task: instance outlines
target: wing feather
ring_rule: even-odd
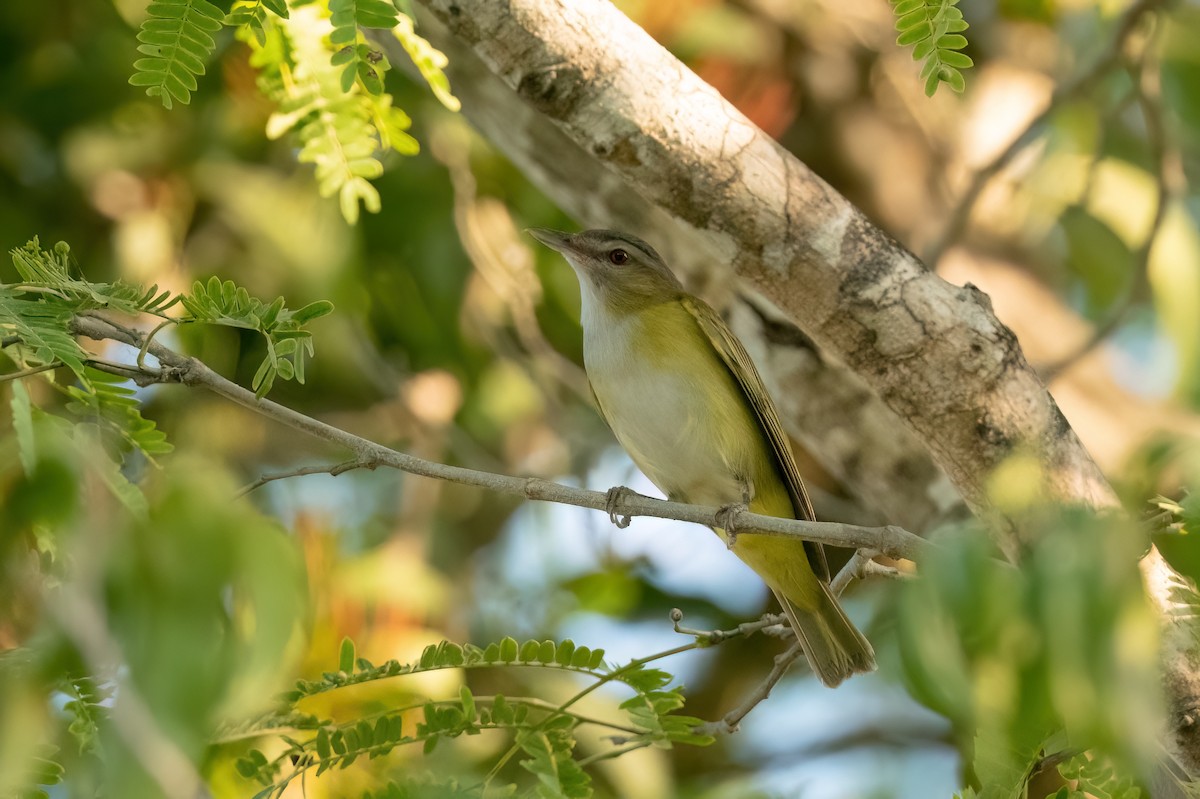
[[[685,296],[681,300],[684,307],[696,321],[701,330],[712,344],[746,397],[772,449],[779,472],[784,480],[797,518],[810,521],[816,520],[810,499],[804,486],[776,409],[757,370],[745,348],[712,307],[695,297]],[[820,544],[805,541],[804,546],[810,562],[818,577],[826,581],[830,579],[828,566],[823,548]]]

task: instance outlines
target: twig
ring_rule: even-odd
[[[223,378],[201,362],[152,342],[147,350],[163,365],[159,370],[139,372],[146,382],[176,382],[205,388],[269,418],[352,451],[356,467],[371,468],[383,466],[414,474],[484,488],[492,491],[537,500],[615,512],[620,517],[647,516],[680,520],[710,526],[721,526],[716,517],[720,509],[656,499],[624,491],[614,504],[607,493],[574,488],[538,478],[520,478],[432,462],[379,445],[269,400],[256,398],[254,393]],[[833,522],[809,522],[776,518],[741,510],[730,514],[740,534],[791,537],[850,548],[870,548],[892,557],[914,559],[928,543],[917,535],[893,525],[871,528]],[[112,339],[140,349],[145,341],[139,333],[94,312],[77,316],[71,325],[76,333],[95,339]],[[129,377],[137,367],[96,364],[96,368]]]
[[[837,596],[844,592],[852,581],[874,576],[880,576],[895,579],[908,579],[914,575],[896,568],[876,562],[874,558],[878,553],[861,549],[856,551],[830,583],[833,593]]]
[[[882,577],[894,580],[909,580],[915,578],[915,574],[911,572],[900,569],[894,566],[885,565],[873,560],[870,560],[863,564],[859,577],[862,579],[875,576]]]
[[[769,635],[768,630],[774,627],[786,628],[786,617],[782,614],[765,614],[760,618],[754,621],[742,623],[732,629],[724,630],[696,630],[681,625],[684,615],[680,609],[674,607],[669,614],[675,632],[695,637],[697,643],[702,647],[713,646],[735,637],[749,636],[756,632],[761,632]]]
[[[742,704],[717,721],[697,725],[693,730],[696,734],[705,735],[730,734],[737,731],[741,721],[759,704],[767,699],[772,689],[783,677],[792,663],[803,656],[803,650],[798,640],[786,651],[775,657],[773,667],[766,677],[746,699]]]
[[[58,368],[64,364],[56,361],[51,363],[29,368],[12,373],[0,374],[0,382],[5,382],[19,379]]]
[[[636,750],[650,746],[650,742],[642,741],[608,751],[595,753],[581,759],[578,764],[581,768],[585,768],[597,762],[615,758]]]
[[[161,370],[150,367],[139,367],[95,357],[87,357],[84,362],[89,366],[113,374],[122,375],[141,385],[148,385],[162,382],[166,382]]]
[[[851,557],[830,582],[830,588],[835,596],[840,596],[854,579],[861,579],[863,565],[871,560],[875,553],[859,549],[854,552]]]
[[[271,482],[288,478],[316,474],[325,474],[336,476],[351,470],[361,468],[368,468],[370,464],[352,460],[333,465],[326,465],[299,467],[288,471],[262,476],[238,490],[234,497],[242,497]]]
[[[145,341],[139,350],[136,363],[139,368],[144,368],[144,359],[147,353],[148,349],[156,334],[169,325],[178,323],[178,320],[167,318],[150,331],[145,337]]]
[[[1035,139],[1046,122],[1066,103],[1088,92],[1097,83],[1121,63],[1125,44],[1144,15],[1161,7],[1167,0],[1137,0],[1122,16],[1112,38],[1102,54],[1089,68],[1057,89],[1045,107],[1004,150],[977,171],[950,215],[941,235],[925,253],[923,259],[930,268],[935,268],[948,247],[960,238],[966,227],[975,204],[987,183],[998,173],[1022,150]]]

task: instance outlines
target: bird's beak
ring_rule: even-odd
[[[577,248],[572,245],[572,235],[567,233],[544,228],[530,228],[525,231],[543,244],[560,253],[577,252]]]

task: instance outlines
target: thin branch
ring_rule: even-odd
[[[718,721],[698,725],[693,730],[696,734],[705,735],[731,734],[737,731],[741,721],[759,704],[768,698],[772,689],[783,677],[793,662],[803,656],[803,650],[798,640],[786,651],[775,657],[773,667],[767,676],[747,698],[744,702]]]
[[[721,509],[655,499],[627,491],[609,493],[579,489],[537,478],[520,478],[431,462],[364,439],[269,400],[256,398],[254,393],[223,378],[201,362],[152,341],[147,350],[163,365],[159,370],[142,370],[138,373],[148,382],[179,383],[205,388],[273,420],[348,449],[355,454],[354,463],[363,468],[389,467],[412,474],[473,486],[528,499],[602,510],[618,517],[650,516],[691,522],[708,526],[722,526],[717,516]],[[735,509],[724,521],[734,523],[739,535],[790,536],[847,548],[870,548],[893,557],[914,559],[928,542],[898,526],[864,527],[833,522],[810,522],[782,519]],[[112,339],[140,349],[145,341],[141,334],[96,313],[77,316],[71,324],[75,333],[99,340]],[[96,363],[96,368],[129,377],[137,368]]]
[[[113,374],[126,377],[143,386],[162,382],[162,374],[160,370],[150,367],[138,367],[123,363],[95,357],[89,357],[84,360],[86,364],[100,370]]]
[[[138,353],[136,363],[139,368],[144,368],[144,359],[147,353],[148,349],[156,334],[168,325],[177,324],[178,320],[166,318],[154,328],[145,336],[145,340]]]
[[[55,369],[63,365],[61,362],[56,361],[51,363],[29,368],[12,373],[0,374],[0,383],[19,379]]]
[[[269,475],[263,475],[253,482],[246,485],[236,493],[235,497],[242,497],[273,481],[316,474],[325,474],[336,476],[348,471],[361,468],[366,468],[370,465],[356,460],[351,460],[332,465],[324,465],[300,467],[290,470]]]
[[[925,253],[922,260],[932,268],[936,267],[944,252],[963,235],[976,202],[989,181],[1040,134],[1042,128],[1063,105],[1089,92],[1101,80],[1119,66],[1124,56],[1125,45],[1145,15],[1160,8],[1168,0],[1137,0],[1122,16],[1113,35],[1104,51],[1089,68],[1056,90],[1044,109],[1028,123],[1019,135],[1015,137],[1005,149],[977,171],[952,212],[940,236]]]
[[[790,629],[786,627],[786,616],[782,614],[766,614],[754,621],[742,623],[733,628],[726,630],[697,630],[680,625],[685,615],[679,608],[673,608],[669,615],[675,632],[695,637],[697,644],[703,647],[717,645],[732,638],[752,635],[757,632],[768,634],[769,629],[775,627]]]
[[[604,752],[600,752],[583,758],[578,761],[578,765],[583,769],[597,762],[605,760],[614,759],[630,752],[650,746],[651,742],[643,741]]]
[[[909,580],[914,579],[916,575],[912,572],[901,569],[894,566],[882,564],[874,560],[868,560],[862,567],[860,571],[859,578],[864,579],[871,577],[882,577],[893,580]]]
[[[851,582],[862,577],[862,570],[865,564],[871,561],[874,553],[860,549],[855,551],[847,562],[830,582],[830,588],[835,596],[840,596]]]
[[[562,711],[558,705],[535,697],[528,697],[505,695],[504,699],[510,703],[519,702],[543,710],[555,713],[564,712],[576,719],[581,723],[605,727],[632,735],[639,735],[644,734],[645,730],[581,714],[573,710]],[[495,703],[496,696],[475,696],[476,702]],[[452,706],[458,703],[458,700],[452,699],[438,703]],[[423,707],[425,703],[423,703],[414,707]]]
[[[841,595],[853,580],[861,580],[874,576],[886,577],[893,579],[908,579],[915,576],[909,572],[903,571],[893,566],[885,565],[877,562],[873,559],[878,553],[861,549],[856,551],[830,583],[831,588],[836,596]]]

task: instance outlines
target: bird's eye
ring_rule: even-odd
[[[608,255],[610,262],[616,265],[623,265],[629,261],[629,255],[624,249],[613,249]]]

